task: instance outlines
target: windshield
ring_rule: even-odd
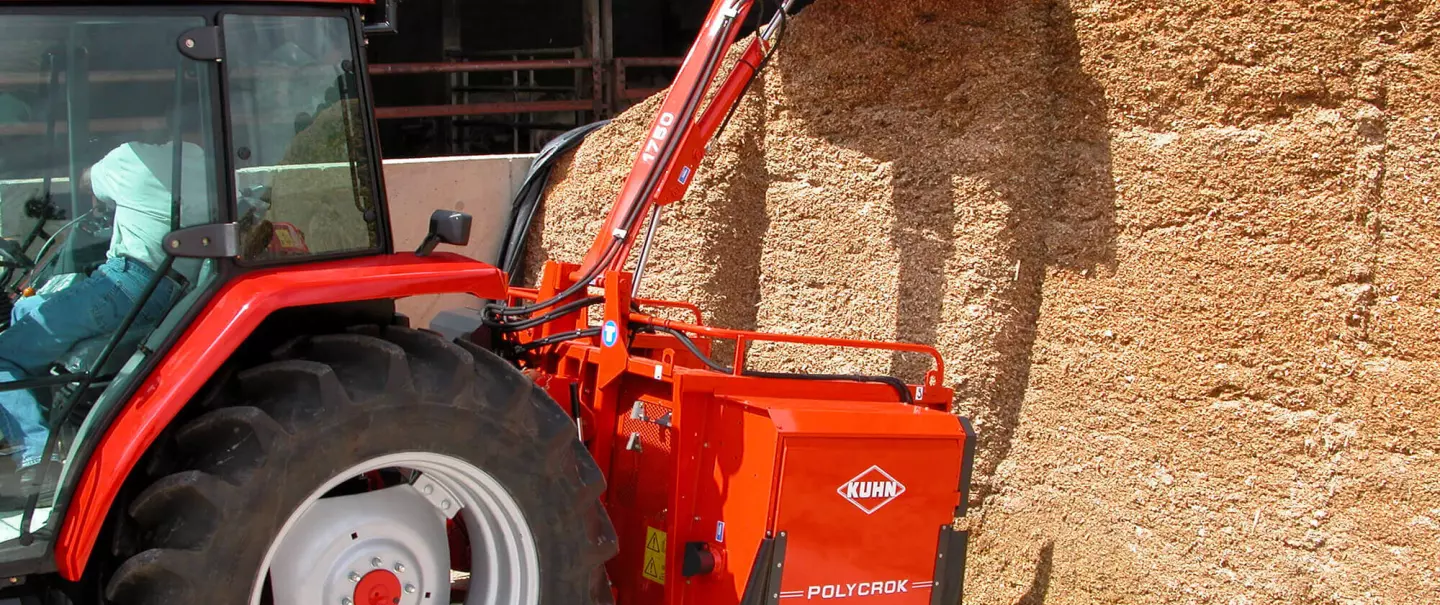
[[[176,13],[147,14],[134,7],[45,15],[5,13],[0,20],[0,269],[0,545],[47,524],[58,480],[71,458],[71,447],[91,428],[86,422],[117,386],[127,384],[157,327],[213,274],[212,267],[196,259],[178,260],[166,255],[163,236],[177,228],[216,222],[217,165],[213,91],[219,78],[217,64],[183,57],[177,44],[185,32],[207,26],[206,18]]]

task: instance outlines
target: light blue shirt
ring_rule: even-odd
[[[163,239],[172,229],[171,213],[173,201],[171,191],[174,156],[172,143],[155,145],[131,142],[114,149],[91,168],[91,186],[94,196],[114,206],[114,227],[109,253],[110,258],[129,257],[155,270],[165,258]],[[208,223],[212,204],[207,166],[210,160],[202,149],[194,144],[184,143],[182,149],[181,178],[181,218],[183,227]],[[174,269],[191,280],[196,279],[201,261],[193,259],[176,259]]]

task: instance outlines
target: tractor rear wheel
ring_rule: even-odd
[[[284,348],[275,361],[240,373],[215,406],[174,432],[180,471],[156,480],[128,503],[128,533],[136,543],[108,581],[106,599],[121,605],[173,603],[307,605],[510,605],[556,605],[610,603],[611,597],[603,566],[616,550],[614,531],[599,501],[605,481],[560,407],[507,362],[478,347],[448,342],[432,333],[400,328],[366,328],[344,334],[303,338]],[[471,561],[468,589],[452,594],[452,561]],[[450,552],[457,525],[469,552]]]

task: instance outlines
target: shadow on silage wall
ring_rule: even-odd
[[[1053,562],[1054,540],[1046,542],[1037,555],[1036,568],[1029,589],[1017,600],[1016,605],[1044,605],[1050,585]]]
[[[959,412],[976,418],[979,444],[972,502],[977,504],[995,490],[993,473],[1010,452],[1028,379],[1043,280],[1048,269],[1083,272],[1114,268],[1115,196],[1103,89],[1083,72],[1069,4],[944,0],[944,6],[918,1],[893,3],[884,19],[861,7],[812,8],[795,24],[847,32],[834,41],[866,59],[828,62],[825,48],[789,49],[776,57],[788,106],[800,114],[810,134],[891,164],[894,220],[891,237],[898,258],[896,338],[935,345],[946,355]],[[892,374],[916,382],[930,366],[929,359],[905,354],[892,357]],[[875,19],[858,28],[826,20]],[[977,306],[984,310],[978,318],[967,313]]]

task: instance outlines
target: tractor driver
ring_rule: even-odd
[[[132,142],[119,146],[87,170],[74,195],[90,195],[96,204],[113,212],[114,224],[106,262],[84,279],[51,295],[23,298],[13,307],[11,327],[0,333],[0,383],[44,375],[49,366],[78,343],[94,337],[113,334],[139,299],[164,259],[163,238],[171,229],[174,146],[167,140],[159,144]],[[0,483],[0,496],[30,496],[35,470],[41,464],[50,430],[38,400],[29,390],[0,391],[0,425],[17,470],[9,482]],[[209,158],[202,148],[197,119],[182,124],[181,189],[187,216],[190,209],[208,212],[211,187],[207,184]],[[198,262],[170,271],[144,305],[130,330],[144,330],[159,323],[188,282],[197,278]],[[51,464],[62,461],[59,453],[51,456]]]

